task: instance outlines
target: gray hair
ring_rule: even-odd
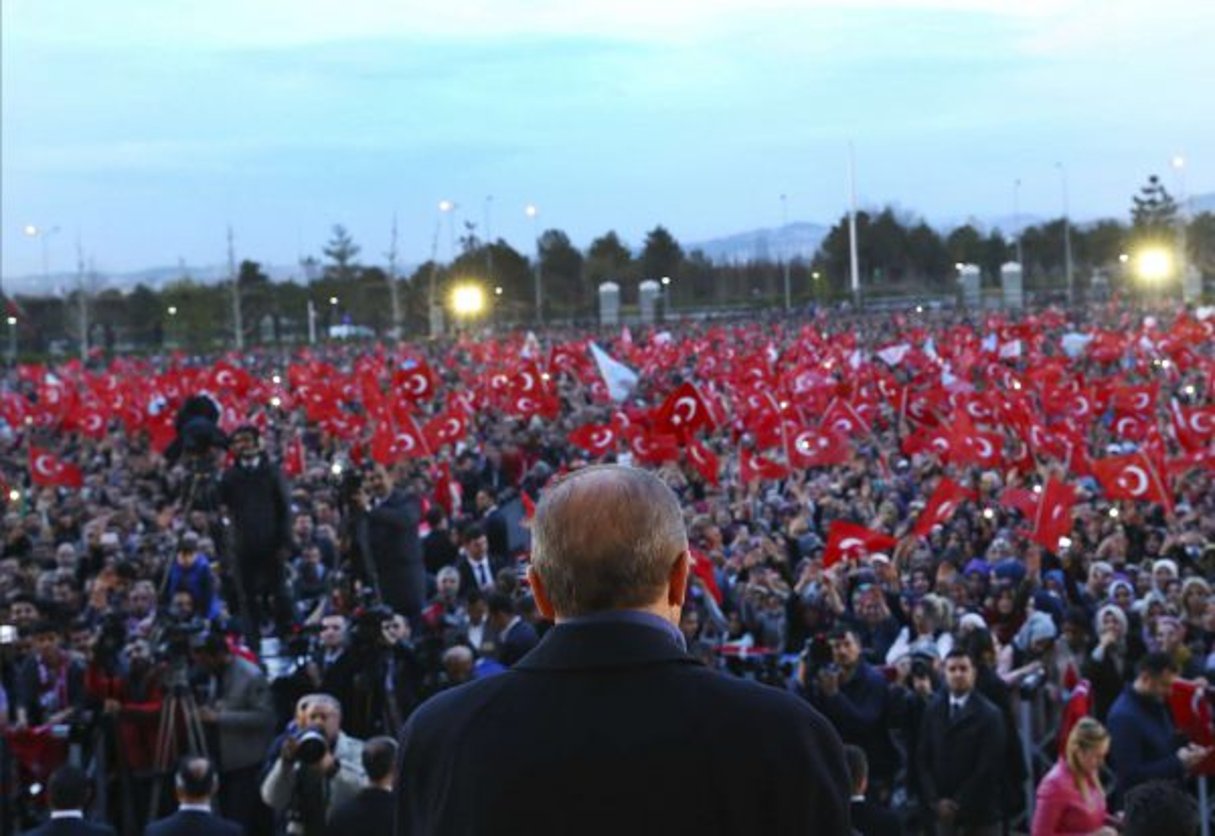
[[[447,577],[454,577],[458,582],[460,577],[459,575],[459,571],[453,566],[448,565],[441,568],[436,575],[436,580],[441,580]]]
[[[532,527],[532,564],[558,616],[568,617],[609,610],[649,606],[662,595],[677,557],[689,548],[681,507],[673,491],[654,475],[643,470],[616,465],[601,465],[578,470],[543,493]]]

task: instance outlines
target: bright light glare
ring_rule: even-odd
[[[10,326],[15,326],[19,320],[14,316],[8,316],[7,319],[7,324]]]
[[[983,510],[983,517],[988,520],[992,520],[995,516],[995,511],[991,508],[987,508]]]
[[[1119,515],[1119,510],[1115,507],[1111,507],[1109,510],[1109,516],[1116,519]]]
[[[438,207],[439,211],[445,213],[450,211],[454,208],[454,204],[452,201],[444,199],[439,202]]]
[[[21,498],[21,492],[16,489],[12,489],[9,493],[9,500],[12,502],[18,502]]]
[[[470,284],[456,286],[453,290],[451,296],[451,306],[454,313],[459,316],[471,317],[481,313],[485,306],[485,295],[481,287],[477,285]]]
[[[330,469],[333,475],[338,476],[342,475],[343,468],[341,462],[334,462]]]
[[[40,229],[35,225],[29,224],[23,227],[23,234],[30,237],[35,237],[39,235]]]
[[[1070,548],[1072,544],[1072,540],[1067,537],[1059,537],[1059,546],[1060,550],[1064,550]]]
[[[538,208],[533,204],[528,204],[524,210],[525,214],[530,218],[535,218],[538,213]]]
[[[1162,281],[1172,274],[1173,267],[1171,254],[1166,250],[1152,247],[1139,253],[1136,260],[1138,274],[1144,280],[1154,282]]]
[[[270,405],[275,408],[278,408],[281,404],[281,398],[275,396],[270,399]]]

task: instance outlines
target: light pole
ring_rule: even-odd
[[[664,321],[669,318],[670,310],[671,312],[670,288],[672,280],[669,276],[664,276],[660,279],[663,290],[663,317]]]
[[[427,312],[430,336],[436,337],[441,329],[438,323],[437,275],[438,269],[437,252],[439,244],[439,238],[443,215],[449,218],[449,235],[454,236],[451,224],[451,214],[456,206],[452,200],[442,199],[438,204],[440,218],[436,225],[432,244],[431,261],[431,267],[429,279]],[[451,244],[454,253],[454,237]]]
[[[1019,177],[1014,180],[1014,209],[1013,222],[1016,226],[1015,231],[1016,261],[1024,270],[1023,263],[1022,240],[1022,226],[1020,221],[1019,200],[1021,181]]]
[[[1068,300],[1069,305],[1074,303],[1074,286],[1069,214],[1068,182],[1066,166],[1059,161],[1056,166],[1060,173],[1061,183],[1063,218],[1064,248],[1065,270]]]
[[[176,337],[177,328],[175,326],[178,309],[175,305],[168,306],[166,311],[169,317],[170,326],[169,327],[171,337]]]
[[[487,284],[493,284],[493,258],[491,224],[491,216],[493,195],[486,195],[484,203],[484,240],[486,256],[486,278]]]
[[[538,229],[538,207],[534,204],[529,204],[524,208],[525,215],[533,221],[533,234],[535,238],[536,258],[534,296],[535,300],[535,319],[537,324],[543,324],[542,301],[542,259],[541,242]]]
[[[1188,259],[1187,246],[1185,177],[1185,167],[1186,161],[1184,155],[1178,154],[1172,158],[1171,163],[1176,175],[1177,189],[1177,212],[1176,216],[1178,251],[1177,264],[1184,298]]]
[[[439,211],[444,214],[447,218],[449,230],[449,260],[455,261],[454,209],[458,206],[452,201],[444,199],[439,202]]]
[[[17,333],[18,319],[14,316],[7,316],[7,322],[9,329],[9,359],[10,365],[15,365],[17,356]]]
[[[784,298],[784,303],[785,311],[788,312],[791,308],[790,264],[789,254],[782,251]],[[782,224],[781,233],[784,234],[788,225],[787,216],[787,195],[783,193],[780,195],[782,218]]]
[[[41,265],[44,282],[44,292],[50,292],[50,280],[49,259],[48,238],[60,231],[60,227],[56,226],[46,227],[40,227],[34,224],[27,224],[23,229],[23,234],[28,237],[37,239],[40,243],[41,253]]]

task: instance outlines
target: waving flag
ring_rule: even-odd
[[[1060,545],[1060,539],[1070,534],[1072,527],[1071,507],[1075,502],[1075,488],[1052,477],[1042,490],[1035,516],[1034,529],[1030,538],[1052,552],[1058,552]]]
[[[918,517],[912,532],[917,537],[927,536],[935,526],[945,524],[963,502],[973,500],[975,496],[974,492],[947,478],[941,478],[930,500]]]
[[[1091,463],[1094,475],[1109,499],[1139,500],[1161,503],[1171,508],[1171,498],[1159,475],[1146,454],[1141,451],[1128,455],[1095,460]]]
[[[828,530],[828,539],[823,556],[823,568],[829,568],[840,560],[859,557],[861,553],[872,553],[890,550],[898,543],[895,537],[845,521],[837,520],[832,522]]]
[[[596,365],[607,387],[610,397],[616,401],[621,401],[627,398],[632,389],[636,387],[638,380],[637,372],[612,357],[592,341],[589,346]]]
[[[83,486],[83,473],[76,465],[63,461],[48,451],[31,446],[29,452],[29,468],[32,482],[36,485],[79,488]]]

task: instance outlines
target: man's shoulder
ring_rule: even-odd
[[[79,836],[115,836],[115,830],[107,825],[99,824],[78,819],[70,820],[48,820],[38,827],[31,830],[24,831],[25,836],[60,836],[60,834],[79,834]]]
[[[180,810],[164,818],[149,824],[145,831],[145,836],[173,836],[180,833],[204,833],[216,836],[242,836],[244,830],[242,826],[235,822],[216,815],[197,812],[184,812]]]

